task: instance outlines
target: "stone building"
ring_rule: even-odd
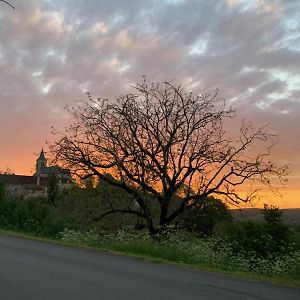
[[[33,176],[37,178],[37,183],[39,186],[38,181],[42,178],[47,178],[54,175],[58,180],[58,182],[63,183],[65,183],[73,180],[71,178],[70,170],[59,168],[61,167],[55,166],[47,166],[47,160],[44,153],[43,148],[37,160],[36,161],[36,171],[34,175]]]
[[[70,188],[74,184],[71,177],[70,170],[64,169],[57,166],[47,166],[47,160],[44,152],[42,148],[40,155],[36,161],[36,170],[33,176],[20,175],[10,174],[0,174],[0,182],[4,183],[8,194],[20,196],[25,198],[36,197],[42,197],[47,195],[47,190],[51,183],[52,178],[55,177],[59,186],[62,188]]]

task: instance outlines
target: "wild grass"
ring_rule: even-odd
[[[127,228],[114,233],[79,232],[67,229],[57,235],[55,239],[36,236],[33,234],[21,232],[2,230],[0,228],[0,234],[10,235],[37,240],[43,242],[58,244],[75,247],[85,248],[114,253],[127,255],[132,257],[145,259],[157,263],[174,263],[180,266],[202,270],[217,272],[244,278],[258,280],[262,280],[274,283],[300,287],[300,251],[294,251],[268,260],[258,259],[251,259],[244,255],[233,253],[229,243],[212,238],[200,239],[188,234],[184,232],[163,234],[159,237],[155,239],[150,238],[147,234],[139,231],[135,232],[131,228]]]
[[[71,230],[66,230],[58,235],[58,239],[64,241],[80,243],[93,247],[104,248],[119,252],[140,256],[197,267],[220,270],[228,272],[240,272],[276,279],[289,279],[300,283],[300,250],[292,250],[283,254],[273,255],[267,258],[262,258],[255,256],[255,253],[234,252],[235,247],[228,241],[219,237],[201,238],[197,238],[185,232],[173,232],[163,233],[154,239],[150,238],[147,234],[130,228],[126,228],[114,233],[97,233],[91,232],[81,233]]]

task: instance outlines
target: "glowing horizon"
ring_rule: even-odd
[[[74,106],[78,100],[85,100],[87,90],[94,96],[113,98],[127,92],[129,84],[140,80],[145,74],[150,82],[173,80],[197,94],[218,89],[220,98],[226,99],[226,103],[237,108],[237,118],[228,130],[234,130],[244,119],[251,120],[256,124],[270,124],[270,131],[279,136],[279,144],[274,148],[272,159],[278,165],[290,165],[291,175],[283,200],[273,200],[281,207],[300,207],[300,117],[300,58],[299,21],[300,1],[268,0],[176,1],[114,1],[78,0],[75,8],[71,1],[46,0],[34,1],[19,0],[14,2],[15,10],[0,3],[0,71],[0,118],[2,125],[0,132],[0,171],[9,168],[17,174],[33,174],[36,156],[51,136],[51,126],[62,130],[70,120],[64,109],[65,105]]]
[[[280,189],[281,197],[275,195],[268,190],[263,191],[260,195],[261,195],[261,199],[257,201],[247,204],[242,204],[238,206],[230,205],[231,208],[253,208],[262,208],[264,204],[275,205],[282,209],[289,208],[300,208],[299,200],[300,190],[298,187],[299,176],[289,176],[289,180],[288,185]],[[26,162],[7,165],[6,168],[2,168],[2,172],[3,171],[7,170],[17,175],[33,175],[35,171],[35,163],[38,156],[42,147],[37,151],[33,151],[31,154],[31,162]],[[45,156],[47,157],[47,153]]]

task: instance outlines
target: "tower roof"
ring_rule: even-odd
[[[44,153],[43,147],[38,158],[38,160],[46,160]]]

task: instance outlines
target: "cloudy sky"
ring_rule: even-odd
[[[64,106],[85,98],[85,92],[89,91],[96,96],[113,97],[126,92],[130,83],[139,81],[144,74],[152,81],[173,80],[180,82],[188,89],[199,92],[218,88],[220,95],[237,108],[239,119],[250,119],[259,124],[269,123],[272,131],[280,136],[280,141],[273,153],[278,164],[289,164],[292,171],[284,200],[278,204],[282,207],[300,206],[300,4],[300,0],[225,0],[221,1],[193,0],[88,0],[11,0],[15,10],[0,1],[0,171],[9,168],[18,174],[31,174],[37,154],[47,139],[51,139],[51,125],[61,129],[68,121]]]

